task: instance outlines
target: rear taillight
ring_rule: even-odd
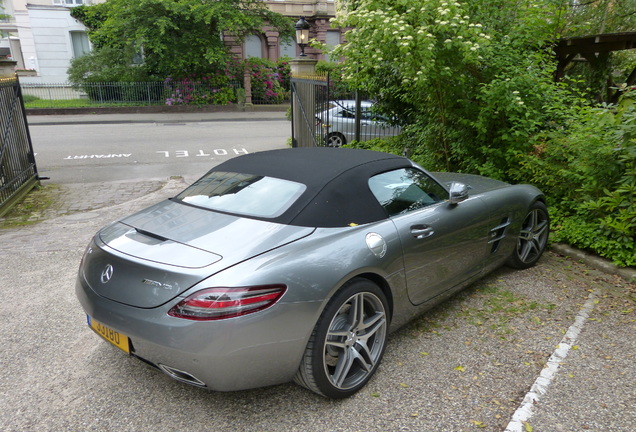
[[[268,285],[264,286],[233,288],[224,287],[203,289],[189,296],[177,304],[167,313],[171,316],[186,319],[203,321],[224,319],[246,315],[265,309],[275,304],[282,296],[287,288],[283,285]]]

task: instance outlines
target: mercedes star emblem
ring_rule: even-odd
[[[105,283],[109,282],[113,275],[114,269],[112,265],[108,264],[104,269],[101,274],[101,282],[105,284]]]

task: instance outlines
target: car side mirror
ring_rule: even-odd
[[[469,194],[470,187],[462,183],[456,182],[452,182],[450,186],[450,193],[449,202],[454,205],[458,204],[468,198]]]

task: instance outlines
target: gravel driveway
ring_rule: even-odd
[[[339,401],[326,400],[293,384],[233,393],[214,393],[181,384],[117,350],[88,329],[83,312],[74,295],[74,279],[84,247],[98,228],[115,219],[173,194],[184,186],[180,181],[172,179],[155,192],[132,195],[120,194],[126,202],[48,219],[32,226],[0,229],[0,335],[2,342],[0,388],[0,430],[5,431],[235,431],[504,431],[508,427],[537,432],[585,431],[620,432],[636,430],[636,332],[635,289],[623,280],[597,272],[567,258],[548,252],[536,267],[525,271],[500,269],[392,335],[382,365],[367,387],[350,399]],[[524,406],[532,414],[516,425],[509,423],[532,387],[586,303],[591,307],[575,340],[566,340],[570,347],[566,358],[558,361],[556,373],[538,402]]]

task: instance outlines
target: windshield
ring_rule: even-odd
[[[210,172],[175,197],[185,203],[197,206],[229,213],[262,218],[274,218],[279,216],[287,210],[306,189],[304,184],[271,177],[228,172]]]

